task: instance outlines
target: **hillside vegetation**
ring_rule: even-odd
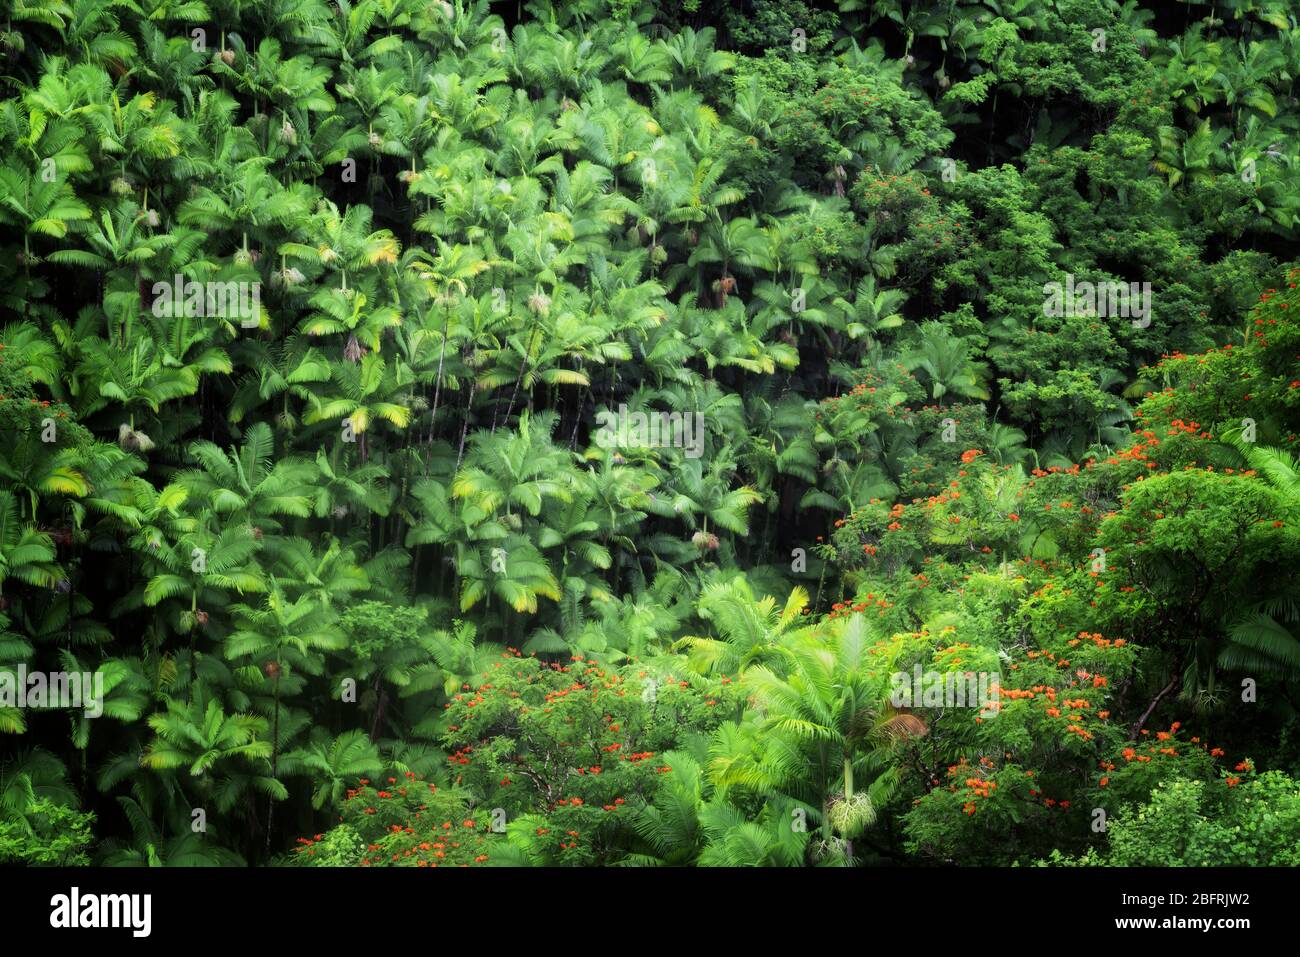
[[[1300,427],[1300,110],[1300,25],[1290,2],[1155,3],[1105,0],[634,2],[511,3],[422,0],[2,0],[0,25],[0,862],[124,865],[1295,865],[1300,862],[1300,487],[1294,451]]]

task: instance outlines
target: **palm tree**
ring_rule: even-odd
[[[167,701],[166,710],[151,716],[148,723],[156,734],[141,761],[148,766],[165,770],[183,768],[193,777],[198,778],[210,771],[221,770],[227,763],[239,760],[257,761],[271,754],[271,744],[259,738],[267,730],[264,719],[238,714],[227,716],[217,699],[198,693],[190,702]]]
[[[704,85],[734,68],[736,59],[733,54],[715,49],[716,31],[712,26],[698,31],[687,25],[665,42],[666,51],[673,64],[673,84],[687,86]]]
[[[682,459],[672,474],[663,484],[663,496],[657,493],[651,496],[647,508],[653,513],[682,520],[689,528],[695,528],[697,515],[701,523],[701,530],[696,540],[696,546],[710,551],[717,547],[716,537],[709,530],[710,521],[716,527],[740,536],[748,535],[748,509],[762,500],[762,494],[747,485],[731,489],[728,479],[735,466],[728,456],[718,453],[712,457],[706,472],[702,458]]]
[[[437,289],[435,302],[441,307],[443,321],[439,344],[439,355],[430,423],[436,418],[441,388],[451,312],[459,297],[467,296],[469,289],[468,282],[496,265],[495,261],[483,258],[471,247],[447,244],[437,238],[438,255],[431,260],[425,259],[413,260],[408,267]]]
[[[927,322],[920,327],[920,338],[915,348],[904,361],[908,369],[920,373],[930,395],[936,402],[950,394],[960,397],[986,400],[990,397],[983,385],[985,367],[971,359],[969,344],[951,334],[943,323]]]
[[[758,601],[744,578],[736,577],[728,581],[711,583],[704,588],[697,605],[699,617],[712,623],[721,638],[685,637],[674,646],[689,649],[692,664],[702,671],[737,675],[760,663],[770,663],[780,670],[787,651],[788,635],[800,629],[792,629],[808,603],[808,593],[799,586],[792,591],[783,608],[778,610],[776,599],[769,595]]]
[[[137,417],[145,408],[157,416],[163,403],[197,394],[203,366],[182,365],[170,360],[165,349],[160,349],[148,335],[134,335],[128,318],[122,325],[122,337],[130,335],[134,342],[132,346],[114,345],[99,339],[88,339],[80,343],[80,360],[71,378],[71,388],[81,399],[79,412],[86,417],[114,403],[121,404],[127,415],[127,431],[131,433],[132,448],[144,452],[153,446],[153,442],[143,443],[138,440]]]
[[[1290,682],[1300,679],[1300,602],[1300,595],[1292,583],[1277,592],[1241,608],[1228,623],[1227,642],[1220,651],[1217,662],[1220,667],[1241,673],[1274,675]],[[1239,428],[1224,432],[1220,439],[1237,451],[1246,465],[1260,474],[1280,496],[1281,513],[1288,525],[1300,520],[1300,465],[1293,455],[1283,450],[1243,442]]]
[[[238,627],[226,639],[224,650],[226,658],[235,661],[247,660],[271,681],[273,700],[270,751],[270,777],[278,782],[281,741],[281,682],[287,678],[296,689],[295,671],[307,675],[320,674],[324,669],[323,652],[342,649],[347,639],[335,625],[335,612],[312,592],[291,601],[273,576],[262,607],[241,604],[231,607]],[[268,809],[267,840],[269,848],[273,804]],[[272,790],[270,801],[277,796]]]
[[[17,820],[25,822],[32,805],[40,800],[47,800],[64,806],[75,807],[77,803],[77,792],[66,780],[67,769],[56,756],[45,750],[36,748],[13,754],[0,762],[0,820],[8,821]]]
[[[267,170],[268,158],[252,157],[235,164],[217,187],[197,186],[190,197],[181,204],[177,214],[179,223],[203,230],[241,234],[241,244],[236,254],[236,263],[247,264],[253,262],[248,234],[253,233],[261,249],[271,247],[269,240],[276,229],[291,228],[308,219],[311,211],[308,186],[299,182],[286,190]]]
[[[41,588],[54,588],[65,577],[57,561],[57,553],[49,535],[20,520],[18,502],[13,492],[4,489],[0,493],[0,593],[7,580],[11,579]]]
[[[1157,170],[1166,174],[1171,188],[1186,182],[1191,185],[1209,186],[1213,183],[1217,170],[1228,165],[1219,160],[1224,144],[1232,137],[1231,129],[1214,128],[1208,118],[1200,123],[1192,133],[1186,134],[1174,126],[1160,127],[1159,147],[1154,165]]]
[[[310,407],[303,417],[305,425],[334,420],[341,421],[356,441],[363,461],[368,457],[366,436],[375,420],[381,419],[399,428],[405,428],[410,424],[411,409],[400,401],[409,385],[409,371],[399,363],[389,363],[375,353],[368,353],[356,362],[330,362],[331,381],[337,392],[323,395],[324,389],[316,388],[308,395]]]
[[[631,857],[630,863],[732,867],[797,866],[804,861],[808,833],[793,826],[799,809],[795,803],[774,799],[754,816],[718,796],[718,791],[692,755],[681,751],[668,751],[663,758],[672,769],[658,785],[653,802],[639,812],[633,824],[638,834],[655,851],[653,855]]]
[[[21,262],[27,275],[38,260],[32,246],[33,236],[43,236],[59,239],[66,237],[72,223],[91,218],[92,210],[77,197],[72,187],[68,185],[66,172],[58,172],[48,180],[17,164],[11,157],[0,169],[0,223],[19,227],[24,238]]]
[[[102,867],[232,867],[243,866],[245,862],[237,853],[210,842],[208,838],[193,831],[190,820],[182,820],[174,830],[180,831],[168,839],[136,800],[120,795],[117,800],[131,828],[130,843],[112,837],[104,841],[98,860]]]
[[[316,456],[317,478],[313,494],[314,505],[313,512],[317,518],[344,518],[351,507],[365,509],[381,516],[388,516],[395,490],[385,481],[390,474],[387,468],[377,463],[368,463],[349,467],[347,463],[341,461],[335,464],[322,448]],[[338,458],[336,446],[334,458]]]
[[[246,714],[227,714],[217,699],[200,684],[188,701],[166,700],[166,710],[150,716],[147,722],[155,734],[140,759],[141,765],[162,772],[177,773],[184,787],[191,787],[197,794],[196,807],[214,807],[222,814],[228,814],[240,801],[248,802],[250,848],[253,820],[251,806],[252,791],[259,792],[272,800],[285,800],[288,796],[287,788],[270,771],[268,760],[273,750],[272,743],[261,738],[267,731],[266,719]]]
[[[898,770],[889,764],[889,755],[896,746],[926,732],[926,725],[914,715],[897,713],[882,705],[883,683],[872,673],[865,619],[856,614],[846,623],[838,623],[830,635],[799,636],[788,645],[789,661],[782,673],[760,664],[745,672],[742,681],[753,692],[762,717],[754,719],[752,743],[747,750],[725,752],[716,757],[710,770],[718,784],[765,792],[775,790],[821,810],[824,847],[833,849],[833,834],[844,841],[844,860],[853,860],[853,840],[875,822],[880,808],[898,786]]]
[[[214,443],[202,440],[190,444],[189,455],[198,467],[180,472],[176,480],[185,486],[191,502],[231,522],[271,531],[279,531],[278,516],[306,517],[311,514],[309,489],[317,474],[312,462],[292,456],[276,458],[272,430],[266,422],[258,422],[249,428],[240,447],[223,451]]]
[[[611,567],[612,557],[608,547],[595,539],[601,532],[601,511],[593,506],[592,496],[579,493],[567,502],[554,503],[545,514],[545,521],[536,540],[542,550],[558,549],[560,553],[558,581],[566,598],[562,610],[566,623],[580,620],[581,612],[574,604],[584,599],[591,601],[612,601],[613,597],[606,587],[602,572]]]
[[[767,239],[751,218],[741,216],[723,223],[719,220],[711,221],[701,235],[699,244],[686,262],[689,267],[713,263],[721,264],[721,275],[712,285],[719,306],[725,305],[727,296],[738,291],[732,271],[733,266],[764,270],[771,268]],[[703,272],[697,278],[697,290],[702,292],[704,285]]]
[[[22,510],[31,521],[37,518],[38,502],[41,497],[66,496],[81,498],[89,494],[90,486],[84,472],[84,457],[78,449],[71,447],[62,447],[40,440],[42,430],[34,428],[22,431],[12,445],[6,459],[0,462],[0,479],[14,496],[21,496]]]
[[[281,343],[271,344],[244,337],[232,345],[231,352],[237,367],[244,371],[230,405],[228,419],[232,424],[239,425],[249,413],[275,397],[281,397],[281,410],[273,416],[277,428],[292,429],[299,421],[288,400],[291,396],[305,403],[312,397],[311,384],[329,383],[331,375],[331,365],[324,355],[304,337],[289,335]]]
[[[890,289],[878,289],[876,277],[869,275],[863,277],[856,286],[853,304],[838,300],[849,316],[845,330],[851,339],[867,338],[868,343],[878,331],[901,327],[905,321],[901,311],[908,298],[902,291]]]
[[[669,70],[670,54],[663,41],[650,39],[634,29],[625,29],[611,49],[618,71],[628,82],[648,86],[659,83],[665,83],[673,79]]]
[[[314,786],[312,806],[318,810],[339,804],[346,790],[360,778],[377,775],[384,769],[384,761],[377,747],[363,731],[353,729],[332,737],[325,733],[318,734],[308,747],[283,754],[282,769],[285,776],[306,775],[313,779]]]
[[[454,563],[460,583],[460,611],[467,611],[490,594],[494,594],[518,613],[537,614],[539,597],[546,597],[558,602],[561,597],[559,584],[539,549],[523,535],[508,535],[495,541],[491,547],[457,544]]]
[[[506,517],[514,516],[517,508],[536,517],[547,499],[569,500],[574,474],[568,452],[555,446],[549,437],[558,419],[554,413],[548,412],[532,417],[526,413],[521,417],[517,431],[488,434],[480,433],[472,438],[465,465],[456,476],[450,490],[454,498],[463,499],[487,516],[496,515],[503,509]]]

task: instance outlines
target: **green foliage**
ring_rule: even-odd
[[[1234,4],[1205,19],[1112,0],[922,3],[536,3],[496,12],[485,0],[178,4],[81,1],[14,4],[0,40],[0,728],[0,858],[28,863],[382,865],[850,866],[883,863],[1294,863],[1294,743],[1300,683],[1296,443],[1300,434],[1295,230],[1300,212],[1295,29],[1276,4]],[[1150,312],[1050,308],[1052,284],[1150,284]],[[103,708],[20,700],[17,677],[72,672],[103,678]],[[996,677],[1000,693],[989,708],[947,702],[897,680],[918,670],[946,681]]]
[[[1245,780],[1233,775],[1216,782],[1173,780],[1162,783],[1145,804],[1133,805],[1108,821],[1108,851],[1102,855],[1093,849],[1075,861],[1054,856],[1049,863],[1079,866],[1160,867],[1255,866],[1274,867],[1295,866],[1300,838],[1300,789],[1295,781],[1281,772],[1271,771]]]
[[[93,828],[96,815],[54,803],[47,799],[40,799],[27,807],[25,820],[0,820],[0,863],[34,866],[83,866],[89,863],[89,852],[94,840]]]

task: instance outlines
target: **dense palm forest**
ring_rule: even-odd
[[[841,2],[652,0],[2,0],[0,61],[0,862],[109,865],[480,866],[1279,865],[1300,863],[1300,323],[1299,19],[1290,0],[845,0]]]

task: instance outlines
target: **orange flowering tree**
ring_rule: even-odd
[[[706,679],[648,663],[612,667],[574,655],[568,663],[550,662],[508,651],[480,680],[467,684],[446,703],[440,725],[452,782],[473,792],[479,807],[492,808],[525,859],[546,864],[589,864],[616,861],[636,845],[630,821],[654,794],[660,777],[672,770],[662,754],[693,735],[707,735],[725,719],[740,714],[742,695],[730,678]]]
[[[930,730],[898,755],[902,776],[896,808],[907,852],[958,863],[1006,863],[1073,847],[1076,853],[1105,841],[1098,822],[1151,799],[1156,789],[1174,779],[1214,785],[1241,735],[1233,730],[1219,747],[1206,743],[1211,713],[1250,706],[1261,682],[1276,702],[1300,673],[1300,644],[1272,614],[1283,608],[1299,550],[1295,471],[1285,458],[1242,441],[1243,423],[1256,425],[1253,440],[1291,441],[1299,425],[1293,367],[1300,343],[1289,309],[1300,301],[1290,282],[1287,290],[1266,292],[1251,317],[1244,346],[1167,359],[1156,369],[1171,385],[1144,400],[1129,443],[1115,453],[1029,471],[997,463],[977,447],[964,450],[934,495],[870,500],[843,517],[823,552],[840,565],[843,590],[828,618],[867,616],[887,635],[872,651],[887,670],[998,672],[1001,687],[995,714],[914,698],[912,708]]]
[[[436,785],[413,771],[394,771],[376,782],[363,778],[348,790],[340,808],[340,823],[326,833],[298,838],[290,863],[308,866],[410,866],[423,867],[484,865],[492,860],[492,849],[504,845],[504,838],[494,831],[491,816],[482,808],[470,810],[471,793],[466,789]]]
[[[338,827],[301,841],[295,855],[298,863],[364,866],[437,866],[495,863],[575,866],[610,863],[650,849],[634,829],[639,814],[655,796],[661,779],[674,769],[665,753],[692,737],[701,740],[742,708],[742,694],[730,678],[709,679],[679,674],[650,663],[611,667],[575,656],[567,663],[547,662],[509,650],[488,670],[453,694],[436,720],[446,757],[431,781],[411,770],[390,772],[379,784],[363,779],[345,794]]]

